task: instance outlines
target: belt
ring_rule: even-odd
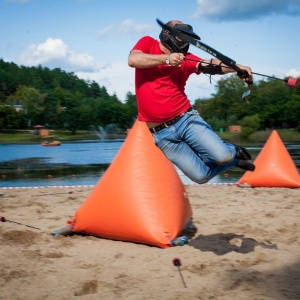
[[[160,131],[165,128],[167,128],[173,125],[179,121],[186,113],[192,111],[193,109],[191,106],[189,109],[180,115],[179,115],[175,117],[171,120],[149,129],[151,133],[156,133]]]

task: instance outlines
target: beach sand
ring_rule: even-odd
[[[270,188],[244,188],[227,185],[186,185],[192,208],[194,225],[198,228],[196,233],[188,245],[164,249],[141,244],[103,239],[91,236],[76,235],[64,236],[52,236],[50,232],[66,225],[94,188],[86,187],[0,189],[0,214],[9,220],[21,223],[4,222],[0,223],[0,299],[10,300],[15,299],[29,300],[42,299],[160,299],[252,299],[300,299],[300,189]],[[181,265],[179,269],[172,264],[175,257],[181,258]]]

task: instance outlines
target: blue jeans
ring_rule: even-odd
[[[196,110],[192,110],[181,117],[179,121],[173,125],[158,132],[153,133],[155,143],[161,150],[169,160],[173,162],[183,173],[193,181],[200,184],[205,183],[220,173],[236,165],[237,163],[235,146],[220,139],[218,135],[213,131],[209,124],[204,121]]]

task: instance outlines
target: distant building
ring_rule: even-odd
[[[14,107],[17,112],[18,112],[23,109],[22,102],[22,100],[9,100],[9,105]]]
[[[233,132],[240,133],[241,131],[241,126],[239,125],[232,125],[228,126],[228,128],[229,132]]]
[[[41,125],[37,125],[33,127],[34,131],[33,133],[34,135],[45,136],[49,136],[49,129],[44,126]]]

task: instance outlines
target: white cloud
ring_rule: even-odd
[[[260,0],[252,1],[230,0],[198,0],[198,5],[196,11],[193,15],[194,18],[198,18],[201,17],[219,20],[249,20],[274,14],[281,15],[285,14],[290,15],[296,15],[300,14],[300,0],[288,0],[284,1],[280,0]]]
[[[186,85],[186,93],[188,98],[193,105],[195,101],[195,100],[200,99],[208,98],[212,95],[211,94],[216,92],[215,88],[216,82],[222,77],[218,76],[213,76],[212,79],[212,83],[210,83],[210,81],[209,77],[204,74],[199,74],[201,75],[191,75]]]
[[[126,19],[119,25],[117,29],[118,33],[124,34],[125,33],[132,34],[130,33],[142,34],[149,30],[153,29],[154,27],[154,25],[146,24],[138,24],[134,22],[134,21],[130,19]]]
[[[64,43],[61,39],[48,38],[44,43],[36,44],[32,44],[28,46],[24,53],[22,53],[19,60],[21,64],[26,65],[34,66],[39,65],[46,65],[49,67],[59,67],[64,69],[74,71],[81,70],[87,70],[91,71],[104,68],[107,66],[105,65],[97,64],[92,56],[88,54],[84,53],[76,53],[68,49],[68,45]]]
[[[115,25],[113,24],[111,24],[106,27],[98,31],[97,36],[100,38],[104,36],[106,36],[115,29]]]
[[[134,21],[131,19],[126,19],[119,24],[111,24],[104,28],[99,30],[97,34],[98,37],[101,38],[105,36],[105,37],[111,33],[119,35],[123,35],[138,34],[142,35],[155,28],[156,28],[154,25],[150,24],[139,24]]]
[[[99,63],[90,55],[86,53],[77,53],[69,49],[68,45],[64,43],[61,39],[48,38],[45,42],[38,44],[32,44],[28,46],[24,53],[20,56],[19,63],[26,66],[35,66],[40,65],[52,68],[60,68],[65,71],[70,71],[75,73],[80,78],[97,82],[101,86],[105,86],[109,94],[116,94],[120,101],[125,100],[126,95],[129,91],[135,94],[134,87],[134,69],[130,68],[126,63],[113,61],[113,63],[107,62]]]
[[[299,78],[300,76],[300,70],[293,69],[289,69],[291,70],[287,71],[285,75],[288,77],[290,77]]]
[[[80,69],[91,69],[94,67],[95,63],[93,57],[88,54],[82,53],[75,53],[71,51],[68,54],[68,58],[67,58],[70,63],[71,66],[75,66]]]
[[[37,44],[39,45],[33,44],[29,45],[27,49],[21,56],[23,62],[32,65],[42,64],[51,60],[56,59],[63,59],[66,57],[67,53],[67,47],[63,42],[63,41],[59,39],[55,39],[49,38],[44,42],[46,43]]]

